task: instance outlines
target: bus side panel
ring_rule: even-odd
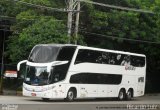
[[[118,91],[119,85],[113,85],[107,84],[101,85],[102,84],[98,85],[98,97],[117,97],[118,95]]]
[[[137,84],[138,86],[137,81],[137,76],[135,75],[128,75],[129,73],[125,73],[128,74],[126,75],[124,74],[122,79],[122,83],[121,84],[123,85],[122,88],[125,88],[126,92],[127,94],[127,92],[130,88],[133,89],[133,94],[134,96],[137,89]]]
[[[57,83],[59,84],[54,84],[53,88],[54,87],[53,89],[52,87],[52,98],[65,98],[66,96],[66,84],[64,83]]]
[[[126,89],[126,94],[127,92],[131,87],[133,90],[133,94],[134,96],[132,97],[136,97],[144,95],[144,91],[145,85],[143,78],[146,78],[142,75],[143,76],[133,75],[123,75],[122,82],[123,87]],[[142,78],[142,82],[141,80]]]

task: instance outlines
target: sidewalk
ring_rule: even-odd
[[[21,96],[22,94],[22,92],[21,91],[11,90],[5,90],[7,89],[3,90],[3,95],[14,95],[15,96],[16,95]]]
[[[160,96],[160,93],[148,93],[146,94],[144,95],[146,96]]]

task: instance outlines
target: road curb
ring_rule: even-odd
[[[5,95],[18,96],[22,96],[22,91],[10,90],[3,90],[3,93],[0,95]]]
[[[160,96],[160,93],[154,93],[152,94],[145,94],[145,96]]]
[[[14,90],[3,90],[3,94],[1,95],[16,95],[16,91]]]

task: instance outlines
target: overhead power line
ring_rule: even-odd
[[[45,6],[35,4],[22,1],[17,0],[13,0],[16,2],[30,6],[35,7],[46,9],[60,12],[66,12],[68,10],[64,9],[56,8]]]
[[[0,18],[4,19],[4,20],[8,19],[17,20],[27,20],[29,21],[34,20],[38,20],[36,19],[41,17],[39,16],[34,16],[34,18],[25,18],[25,17],[18,19],[15,18],[17,17],[7,16],[0,15]],[[55,19],[54,21],[61,22],[66,21],[64,20],[60,20],[56,19],[58,20]],[[52,18],[49,18],[51,16],[47,16],[49,17],[48,18],[47,18],[47,17],[42,18],[44,19],[50,19]],[[0,19],[0,20],[1,20],[2,19]]]
[[[12,66],[17,66],[17,64],[5,64],[3,65]],[[2,64],[1,62],[0,65]]]
[[[106,7],[114,9],[124,10],[127,11],[131,11],[143,13],[154,14],[154,12],[149,10],[138,9],[126,7],[118,6],[112,5],[101,3],[91,1],[87,0],[78,0],[76,1],[84,2],[92,4]]]
[[[13,32],[12,30],[4,29],[0,29],[0,31],[4,31]]]
[[[14,17],[8,16],[0,15],[0,18],[11,19],[17,19]]]
[[[110,36],[97,33],[94,33],[85,31],[81,31],[82,33],[86,33],[87,34],[99,36],[105,38],[119,39],[122,40],[131,41],[145,43],[156,44],[160,44],[160,42],[156,42],[143,40],[132,39],[128,38],[120,37]]]
[[[15,2],[29,6],[39,8],[41,8],[54,11],[61,12],[68,12],[72,11],[73,12],[77,12],[77,10],[69,10],[65,8],[55,8],[47,6],[34,4],[32,3],[22,1],[16,0],[14,0]]]

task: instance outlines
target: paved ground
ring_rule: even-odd
[[[0,110],[120,110],[118,109],[123,110],[127,109],[134,110],[140,110],[138,109],[145,110],[160,110],[160,94],[152,94],[150,95],[144,95],[146,96],[136,98],[130,101],[118,101],[115,99],[97,99],[77,100],[74,102],[66,102],[62,100],[52,100],[47,102],[43,102],[40,98],[31,97],[15,96],[0,96],[0,101],[1,107],[0,105]]]

